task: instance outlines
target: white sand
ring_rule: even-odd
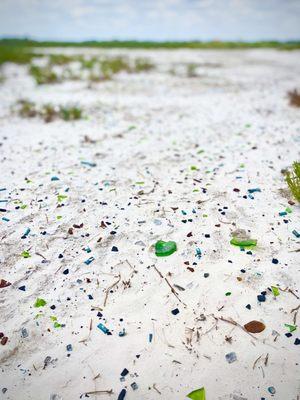
[[[0,398],[7,400],[43,400],[76,399],[87,392],[113,389],[113,394],[89,395],[90,398],[117,399],[122,387],[127,389],[126,400],[185,399],[190,391],[205,386],[207,400],[245,399],[249,400],[272,399],[300,400],[299,349],[294,343],[299,334],[299,329],[288,339],[285,324],[294,324],[291,310],[299,306],[299,298],[286,291],[275,298],[267,288],[278,285],[283,289],[288,288],[299,296],[299,242],[291,231],[299,230],[299,206],[291,206],[292,213],[282,218],[278,213],[285,210],[290,198],[279,190],[286,187],[281,171],[299,157],[299,109],[289,107],[286,92],[300,86],[300,53],[268,50],[236,51],[181,51],[131,51],[130,56],[149,56],[158,66],[157,70],[146,74],[132,75],[120,74],[114,81],[96,84],[89,90],[85,82],[72,82],[36,87],[23,66],[6,65],[4,69],[6,80],[0,87],[1,188],[0,199],[8,199],[7,212],[0,215],[9,218],[10,222],[0,221],[1,252],[0,277],[13,284],[0,290],[0,329],[9,339],[5,346],[0,346]],[[11,115],[10,107],[20,98],[57,104],[77,102],[84,108],[88,119],[73,123],[58,121],[47,124],[39,119],[23,119]],[[231,234],[236,228],[246,229],[259,243],[251,256],[230,245]],[[203,63],[197,79],[173,76],[166,72],[175,64],[185,62]],[[241,329],[223,321],[216,322],[213,316],[236,320],[241,326],[252,320],[264,321],[267,329],[253,338]],[[159,239],[177,241],[178,251],[167,258],[156,258],[151,247]],[[174,285],[180,285],[185,291],[177,290],[180,302],[157,272],[154,266]],[[261,189],[252,199],[243,197],[251,187]],[[224,357],[229,352],[236,352],[237,361],[229,364]],[[96,327],[101,321],[113,334],[107,336]],[[37,297],[47,300],[46,307],[33,308]],[[67,229],[82,222],[84,227],[69,235]],[[106,289],[118,280],[122,279],[111,291],[104,306]],[[62,207],[57,207],[57,194],[67,195]],[[267,290],[266,302],[259,303],[256,296]],[[119,380],[123,368],[130,370],[123,383]],[[53,328],[52,315],[65,327]],[[82,160],[97,163],[91,168],[80,164]],[[16,209],[15,200],[19,200],[28,207]],[[27,227],[32,230],[26,239],[20,239]],[[29,250],[31,258],[20,257],[23,250]],[[85,134],[97,143],[83,143]],[[196,247],[202,250],[202,259],[195,257]],[[92,255],[95,259],[89,266],[83,263]],[[267,389],[273,386],[277,393],[272,397]],[[21,338],[22,327],[28,331],[28,337]],[[51,362],[44,369],[44,359],[51,356]],[[103,318],[99,320],[97,307],[102,308]],[[105,228],[100,227],[102,221],[112,223]],[[93,250],[88,254],[83,250],[87,245]],[[66,351],[67,344],[72,344],[73,352]],[[130,386],[134,381],[139,387],[134,391]],[[123,338],[117,334],[124,329],[127,333]],[[176,308],[181,312],[175,316],[170,312]],[[53,175],[59,177],[59,181],[50,182]],[[111,252],[112,246],[118,246],[119,252]],[[278,265],[272,264],[272,257],[279,260]],[[227,207],[223,216],[218,210]],[[26,285],[25,293],[17,288]],[[206,63],[221,64],[215,68]],[[68,267],[69,275],[62,274]],[[154,339],[149,343],[150,332]]]

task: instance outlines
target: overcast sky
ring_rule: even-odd
[[[72,40],[101,39],[116,39],[187,40],[193,39],[204,40],[218,39],[227,40],[300,39],[300,0],[0,0],[0,36],[27,36],[39,39]]]

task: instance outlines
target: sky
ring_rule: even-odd
[[[246,41],[275,39],[280,40],[300,39],[300,0],[0,0],[0,36],[11,37],[27,37],[44,40],[68,40],[72,41],[91,40],[129,39],[144,40],[240,40]]]

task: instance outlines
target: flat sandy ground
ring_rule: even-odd
[[[6,400],[34,400],[117,399],[122,389],[126,389],[126,400],[184,400],[189,392],[204,386],[207,400],[258,400],[263,399],[300,400],[298,327],[289,338],[287,325],[300,324],[296,309],[299,305],[299,241],[291,231],[299,229],[299,206],[291,205],[282,170],[299,158],[300,110],[289,105],[287,91],[300,87],[300,53],[269,50],[234,51],[114,51],[104,53],[150,58],[157,68],[149,73],[116,75],[113,80],[89,85],[84,80],[37,86],[26,70],[26,66],[4,65],[5,80],[0,87],[1,190],[1,218],[0,278],[10,282],[11,286],[0,289],[0,329],[9,341],[0,347],[0,398]],[[76,102],[83,107],[86,118],[75,122],[55,121],[47,124],[40,118],[23,119],[10,109],[20,97],[40,103],[50,102],[56,105]],[[244,229],[250,238],[257,239],[256,249],[242,251],[229,243],[236,229]],[[153,246],[157,240],[174,240],[178,251],[168,257],[155,257]],[[241,328],[251,320],[263,321],[267,329],[252,336]],[[198,63],[197,77],[188,77],[183,73],[186,63]],[[38,298],[46,301],[45,307],[33,307]],[[235,352],[236,361],[229,363],[225,355]],[[112,333],[107,335],[97,327],[100,322]],[[280,286],[279,296],[272,295],[271,286]],[[97,54],[97,50],[80,49],[75,51]],[[257,300],[261,292],[265,292],[265,303]],[[248,189],[261,189],[249,197]],[[288,206],[292,212],[280,216]],[[29,259],[21,255],[23,251],[29,251]],[[130,372],[120,380],[124,368]],[[28,227],[31,232],[22,239]],[[94,257],[89,265],[83,262]],[[114,391],[111,395],[99,391]]]

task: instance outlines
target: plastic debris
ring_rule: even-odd
[[[261,189],[259,188],[255,188],[251,189],[248,189],[248,192],[251,194],[257,192],[261,192]]]
[[[31,230],[29,229],[31,228],[27,228],[21,238],[22,239],[26,239],[26,238],[29,234]]]
[[[244,325],[244,327],[247,332],[254,333],[259,333],[265,330],[266,327],[265,324],[259,321],[253,320]]]
[[[288,329],[290,333],[294,332],[297,328],[297,327],[296,325],[284,324],[284,326]]]
[[[21,331],[21,337],[23,338],[27,338],[29,335],[27,330],[24,326]]]
[[[300,233],[298,231],[294,230],[292,232],[296,238],[300,238]]]
[[[111,335],[111,333],[107,327],[106,327],[101,323],[100,322],[97,326],[103,333],[107,335]]]
[[[236,361],[237,359],[236,353],[234,352],[232,352],[225,355],[226,360],[228,363],[232,363]]]
[[[22,257],[25,258],[30,258],[31,256],[29,252],[30,251],[24,250],[21,254]]]
[[[116,400],[123,400],[125,398],[126,394],[126,389],[122,389],[118,396],[118,399]]]
[[[281,212],[279,212],[279,216],[286,216],[287,214],[287,212],[285,211]]]
[[[275,297],[279,296],[280,294],[280,292],[278,288],[279,287],[271,286],[272,292]]]
[[[137,390],[138,388],[138,386],[136,382],[132,382],[134,383],[130,383],[132,384],[130,385],[133,390]]]
[[[241,247],[245,248],[246,247],[251,247],[251,248],[256,246],[257,245],[257,241],[256,239],[252,239],[244,240],[243,239],[239,240],[238,238],[234,237],[233,237],[230,242],[232,245]]]
[[[268,387],[268,392],[273,395],[274,393],[275,395],[276,391],[274,387],[273,386],[269,386],[271,387]]]
[[[203,386],[202,388],[194,390],[195,391],[190,392],[187,396],[189,398],[193,400],[206,400],[205,389]]]
[[[161,257],[168,256],[174,253],[177,249],[176,243],[173,241],[169,241],[167,242],[163,241],[159,240],[161,241],[156,242],[155,247],[155,252],[156,256]]]
[[[97,164],[93,162],[83,161],[81,161],[81,164],[85,166],[94,167],[96,167]]]
[[[120,375],[123,377],[124,377],[130,372],[125,368],[124,368]]]
[[[195,256],[199,259],[202,257],[202,253],[200,248],[196,248],[196,252]]]
[[[34,307],[38,308],[40,307],[44,307],[47,303],[44,299],[40,298],[37,298],[34,304]]]
[[[265,302],[266,301],[266,297],[265,294],[259,294],[261,295],[257,295],[257,300],[260,302]]]
[[[92,263],[95,259],[94,257],[91,257],[83,262],[87,265],[88,265]]]

